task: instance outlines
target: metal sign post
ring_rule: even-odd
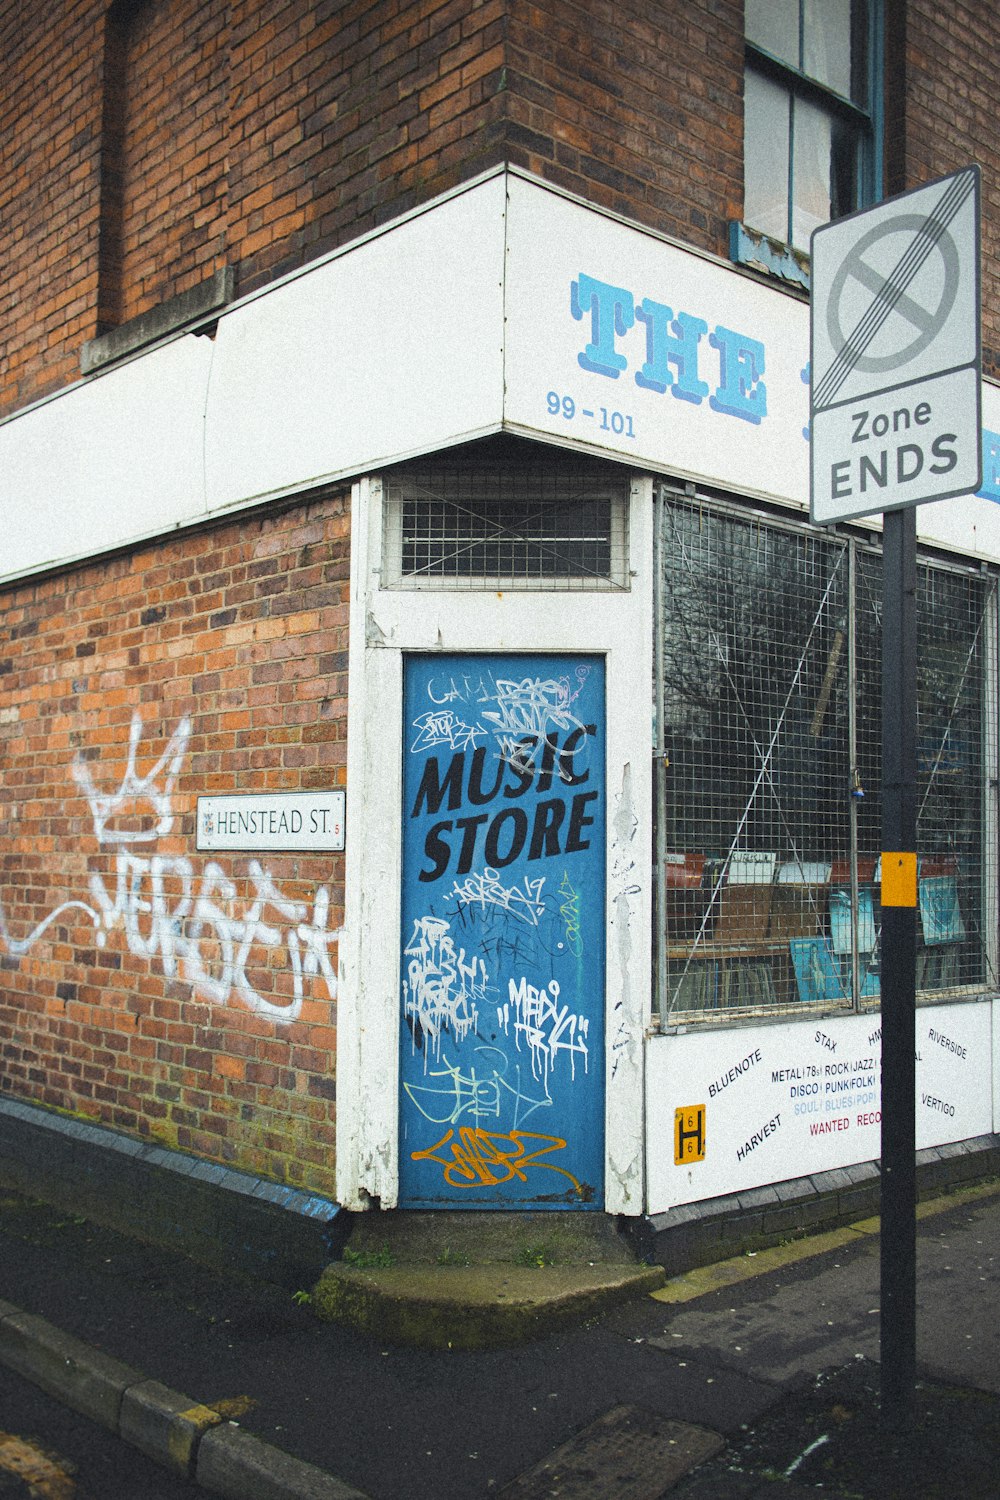
[[[915,956],[917,890],[916,809],[916,512],[912,508],[887,514],[884,519],[883,566],[881,952],[882,1066],[880,1304],[882,1418],[891,1431],[907,1431],[913,1422],[916,1353]]]
[[[981,482],[979,260],[979,171],[974,166],[815,232],[812,242],[811,393],[811,515],[822,524],[882,511],[884,544],[882,710],[881,989],[882,1008],[881,1367],[883,1422],[890,1431],[907,1431],[914,1418],[916,1352],[915,969],[918,872],[916,797],[916,504],[976,491]]]

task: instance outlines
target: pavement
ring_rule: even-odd
[[[654,1288],[637,1283],[628,1300],[600,1308],[588,1301],[530,1340],[492,1348],[418,1347],[316,1317],[315,1288],[290,1290],[202,1267],[186,1258],[7,1192],[0,1194],[0,1364],[144,1454],[187,1488],[240,1500],[476,1500],[480,1497],[577,1500],[711,1500],[811,1493],[824,1462],[826,1496],[898,1493],[879,1474],[878,1433],[864,1447],[860,1408],[878,1374],[879,1227],[876,1219],[690,1273]],[[1000,1494],[1000,1323],[993,1314],[1000,1275],[1000,1184],[989,1184],[921,1205],[918,1226],[918,1362],[921,1412],[940,1393],[950,1447],[940,1449],[941,1479],[969,1499]],[[867,1455],[861,1477],[838,1489],[831,1467],[838,1423]],[[937,1495],[929,1467],[900,1494]],[[558,1267],[535,1266],[538,1289]],[[442,1285],[454,1268],[437,1266]]]

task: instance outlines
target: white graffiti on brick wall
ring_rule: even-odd
[[[0,909],[0,939],[10,956],[22,958],[65,913],[82,911],[94,925],[96,945],[104,947],[109,934],[121,930],[132,955],[159,964],[166,978],[183,977],[200,995],[220,1005],[236,1000],[257,1014],[287,1023],[299,1017],[307,983],[321,977],[330,998],[336,999],[337,981],[330,950],[342,933],[328,926],[330,900],[327,886],[318,886],[310,905],[286,897],[260,862],[250,861],[248,875],[251,895],[238,906],[238,887],[217,862],[209,862],[199,873],[185,856],[133,852],[138,844],[154,845],[174,827],[173,789],[182,766],[190,734],[190,721],[182,718],[162,755],[145,775],[139,776],[136,763],[143,732],[141,716],[132,716],[126,772],[114,793],[101,793],[86,763],[79,756],[72,767],[74,778],[87,798],[98,847],[115,850],[113,892],[98,871],[90,871],[90,901],[63,902],[25,937],[13,939]],[[261,994],[247,974],[264,949],[269,976],[285,971],[292,977],[288,1001],[274,1001]]]
[[[497,1009],[498,1022],[505,1034],[509,1034],[512,1018],[515,1044],[520,1051],[522,1039],[530,1052],[533,1076],[543,1082],[547,1092],[549,1072],[561,1053],[568,1054],[572,1075],[575,1079],[576,1058],[582,1058],[585,1072],[588,1064],[587,1040],[589,1025],[588,1019],[570,1011],[568,1005],[559,1005],[560,985],[554,978],[544,988],[536,988],[523,977],[518,982],[510,978],[508,1002]]]
[[[120,849],[116,862],[116,883],[113,897],[98,874],[91,873],[90,892],[100,912],[99,944],[111,930],[123,929],[130,952],[151,962],[157,959],[168,979],[179,975],[210,1001],[222,1004],[234,998],[256,1013],[278,1020],[294,1020],[301,1012],[305,982],[321,974],[331,998],[336,997],[336,979],[328,948],[340,935],[326,927],[330,899],[325,886],[317,889],[311,915],[307,904],[286,899],[258,861],[251,861],[248,876],[253,894],[236,913],[237,887],[216,862],[208,863],[198,878],[188,858],[153,856],[145,859]],[[246,970],[256,949],[278,950],[292,978],[292,999],[287,1003],[270,1001],[252,985]]]
[[[456,947],[447,919],[425,916],[414,920],[414,928],[404,952],[409,962],[403,985],[404,1016],[410,1024],[415,1048],[423,1047],[425,1070],[429,1053],[439,1060],[442,1038],[449,1033],[460,1043],[477,1025],[479,1010],[487,995],[488,975],[482,959],[477,956],[467,959],[465,947]]]
[[[63,903],[51,912],[25,938],[15,939],[9,932],[3,912],[0,908],[0,940],[6,950],[11,956],[19,958],[26,954],[51,926],[57,923],[64,914],[73,911],[80,911],[90,918],[96,927],[99,923],[99,914],[85,902],[75,900]],[[103,935],[99,935],[98,942],[103,943]]]
[[[126,772],[117,790],[110,794],[101,794],[94,782],[87,762],[78,753],[72,766],[72,774],[88,801],[98,844],[120,844],[149,842],[170,832],[173,824],[172,793],[184,759],[190,734],[190,720],[185,717],[179,722],[164,752],[145,776],[139,777],[136,767],[136,758],[144,727],[141,715],[132,714]],[[151,825],[139,810],[144,802],[156,816]],[[126,812],[131,807],[134,826],[126,826]],[[111,819],[121,815],[122,821],[113,829],[108,826]]]

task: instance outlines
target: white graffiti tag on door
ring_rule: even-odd
[[[94,923],[97,946],[104,947],[111,932],[122,930],[130,953],[151,963],[156,959],[167,979],[181,975],[201,996],[221,1005],[235,999],[252,1011],[276,1021],[292,1022],[300,1015],[307,982],[320,976],[331,999],[337,998],[337,980],[330,952],[342,933],[328,928],[330,898],[327,886],[316,887],[311,906],[287,898],[259,862],[251,860],[248,871],[251,894],[238,908],[238,886],[216,862],[209,862],[198,875],[187,857],[133,852],[136,845],[153,845],[173,827],[172,792],[186,752],[191,724],[184,718],[175,730],[164,753],[145,776],[139,777],[135,763],[144,728],[138,713],[132,718],[126,772],[114,793],[101,793],[83,760],[74,763],[73,776],[87,798],[98,848],[115,850],[113,894],[98,871],[90,870],[90,901],[63,902],[22,939],[13,939],[0,909],[0,941],[12,957],[23,957],[66,912],[81,911]],[[291,998],[286,1002],[267,999],[250,981],[248,970],[259,951],[265,950],[267,972],[291,972]]]
[[[470,725],[450,710],[437,709],[419,716],[412,727],[416,730],[410,752],[415,754],[430,748],[445,746],[455,750],[463,750],[470,747],[475,748],[477,739],[484,736],[485,732],[479,725]]]
[[[494,907],[536,927],[545,908],[542,892],[545,880],[544,876],[533,880],[526,875],[523,879],[523,887],[505,887],[494,869],[487,867],[482,871],[472,871],[461,884],[456,880],[447,898],[454,899],[463,907],[479,906],[484,912],[487,907]]]
[[[527,677],[520,680],[498,679],[496,683],[496,709],[482,709],[481,718],[488,723],[500,747],[501,757],[523,772],[534,768],[536,758],[555,753],[554,736],[563,731],[572,731],[572,749],[567,746],[560,758],[559,775],[565,779],[570,773],[563,764],[564,759],[569,765],[586,738],[586,727],[570,709],[580,694],[581,688],[573,689],[568,678],[545,679]]]
[[[531,1056],[533,1077],[542,1079],[547,1089],[549,1071],[560,1053],[568,1053],[573,1078],[577,1056],[582,1057],[585,1072],[588,1064],[587,1039],[589,1020],[570,1011],[567,1005],[559,1005],[560,984],[554,979],[541,989],[531,985],[522,977],[520,981],[509,980],[509,1002],[496,1010],[501,1030],[508,1034],[512,1016],[515,1044],[519,1050],[523,1037]]]
[[[428,1051],[439,1059],[442,1038],[448,1032],[459,1042],[478,1024],[478,1007],[487,995],[488,974],[481,958],[467,960],[465,948],[457,948],[450,934],[450,922],[432,915],[415,919],[413,932],[403,954],[409,959],[407,980],[403,981],[404,1016],[411,1024],[415,1048],[422,1045],[426,1069]]]
[[[432,1122],[454,1124],[465,1116],[470,1116],[478,1127],[486,1119],[511,1120],[514,1128],[519,1127],[536,1109],[551,1109],[553,1102],[549,1095],[526,1094],[521,1087],[521,1071],[501,1049],[481,1045],[475,1049],[476,1062],[464,1071],[443,1055],[442,1066],[425,1071],[428,1082],[424,1085],[405,1083],[404,1090],[422,1116]],[[513,1072],[513,1081],[504,1076]]]
[[[572,690],[568,677],[548,680],[527,677],[517,681],[510,679],[497,679],[497,710],[483,710],[482,717],[492,724],[496,733],[512,736],[527,734],[543,736],[550,727],[561,729],[581,727],[580,722],[570,711],[570,706],[579,695],[580,689]]]

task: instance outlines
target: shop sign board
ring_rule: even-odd
[[[813,521],[827,523],[976,492],[982,481],[980,390],[979,223],[979,169],[973,166],[869,209],[821,227],[812,235],[811,380],[810,394],[811,512]]]
[[[504,425],[613,457],[633,467],[804,499],[807,482],[807,308],[755,279],[653,234],[511,175],[508,205]]]
[[[882,1017],[876,1012],[864,1015],[823,1016],[737,1030],[709,1028],[651,1041],[647,1054],[647,1160],[650,1213],[879,1158],[882,1111]],[[918,1150],[988,1134],[993,1130],[991,1003],[920,1007],[916,1027],[916,1142]]]

